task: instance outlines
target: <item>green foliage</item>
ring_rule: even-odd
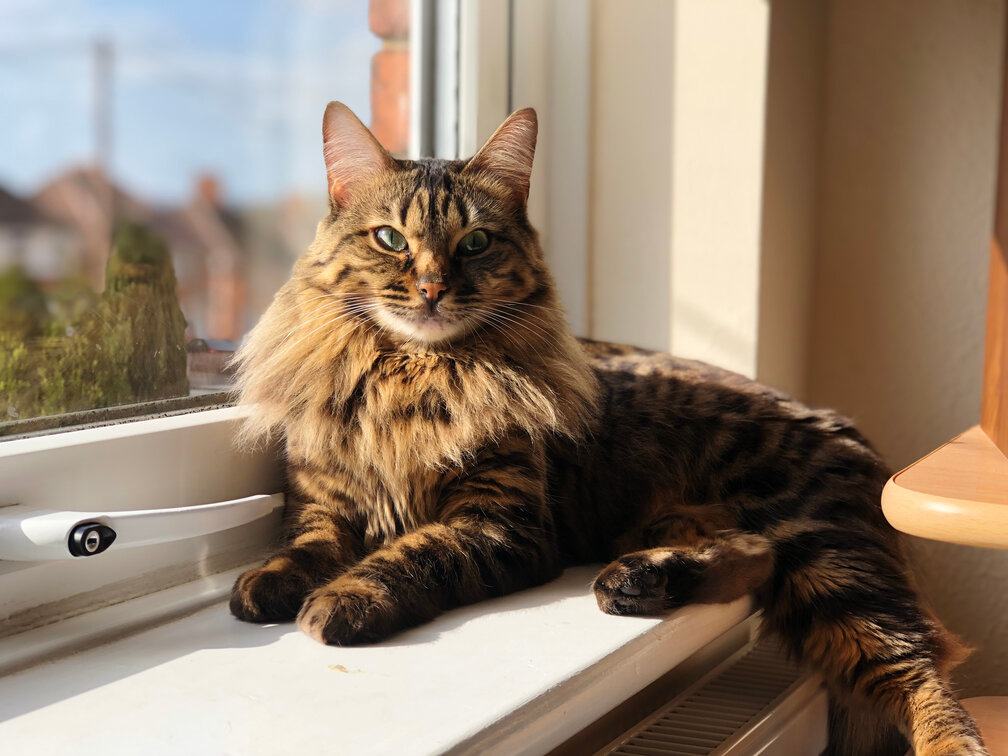
[[[83,277],[71,277],[59,281],[47,291],[46,296],[48,307],[52,317],[48,330],[52,332],[60,332],[70,324],[80,322],[82,318],[98,304],[99,297]]]
[[[27,276],[22,268],[15,266],[0,273],[0,333],[15,335],[26,339],[41,333],[48,319],[48,314],[45,297],[38,285]]]
[[[88,308],[86,295],[77,300],[66,290],[53,310],[59,314],[30,331],[6,327],[0,320],[0,404],[10,419],[109,406],[187,394],[185,338],[185,320],[177,302],[176,283],[169,252],[162,241],[139,225],[124,225],[117,230],[106,271],[106,289]]]

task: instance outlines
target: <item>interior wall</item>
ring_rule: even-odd
[[[807,384],[813,275],[817,238],[817,217],[823,120],[826,4],[805,0],[775,0],[771,6],[766,89],[766,119],[763,165],[756,378],[801,399],[807,398]]]
[[[673,35],[671,152],[672,182],[671,205],[672,237],[671,262],[671,351],[678,355],[714,363],[752,377],[756,375],[757,359],[761,215],[768,37],[771,5],[763,0],[725,0],[715,3],[698,0],[677,0]]]
[[[825,78],[817,244],[808,351],[808,393],[814,404],[832,406],[852,415],[893,467],[902,467],[978,421],[989,235],[992,227],[997,126],[999,114],[1003,4],[998,0],[952,3],[941,0],[833,0],[827,4]],[[1008,671],[1008,554],[913,540],[916,569],[941,618],[979,649],[958,675],[966,694],[1005,692]]]
[[[624,0],[595,0],[592,9],[592,94],[591,121],[589,331],[592,337],[666,350],[670,348],[671,192],[671,139],[672,89],[670,81],[675,4],[660,0],[638,0],[629,13]]]
[[[819,406],[833,406],[854,417],[895,469],[912,461],[978,420],[988,238],[992,223],[1004,0],[825,0],[640,1],[594,0],[592,14],[589,309],[592,335],[695,356],[752,374]],[[1008,554],[910,539],[917,575],[940,616],[979,650],[957,675],[964,694],[1004,693],[1008,676]]]
[[[595,0],[592,6],[592,66],[590,234],[590,332],[594,337],[672,351],[680,355],[710,361],[752,376],[756,371],[765,83],[770,5],[764,0],[725,0],[716,4],[701,0],[641,0],[630,5],[623,0]]]
[[[529,218],[539,233],[540,242],[555,279],[559,297],[573,331],[580,336],[589,334],[588,278],[589,216],[590,129],[591,119],[591,16],[582,0],[511,0],[511,108],[533,106],[539,115],[539,130],[528,205]]]

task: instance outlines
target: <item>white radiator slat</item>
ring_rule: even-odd
[[[616,756],[733,756],[785,754],[789,756],[820,753],[825,744],[826,695],[817,679],[804,673],[771,644],[766,642],[751,645],[734,655],[683,693],[598,753]],[[795,742],[807,743],[797,753]]]

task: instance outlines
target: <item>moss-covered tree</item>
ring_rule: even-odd
[[[0,398],[9,419],[66,412],[185,395],[189,390],[186,376],[185,319],[178,304],[175,278],[166,244],[144,228],[130,223],[117,229],[107,267],[105,292],[82,315],[74,311],[81,307],[53,308],[73,315],[70,321],[58,317],[26,331],[27,318],[12,307],[10,316],[0,320]]]
[[[12,266],[0,273],[0,334],[23,338],[29,338],[42,334],[48,319],[46,300],[41,288],[30,278],[20,266]]]

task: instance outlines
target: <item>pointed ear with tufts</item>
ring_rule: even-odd
[[[327,171],[330,200],[335,208],[345,204],[355,184],[391,167],[392,159],[370,132],[345,104],[333,101],[326,108],[323,120],[323,153]]]
[[[484,173],[503,181],[523,204],[528,197],[538,126],[536,112],[531,108],[524,108],[511,114],[472,158],[465,167],[464,172],[471,173]]]

